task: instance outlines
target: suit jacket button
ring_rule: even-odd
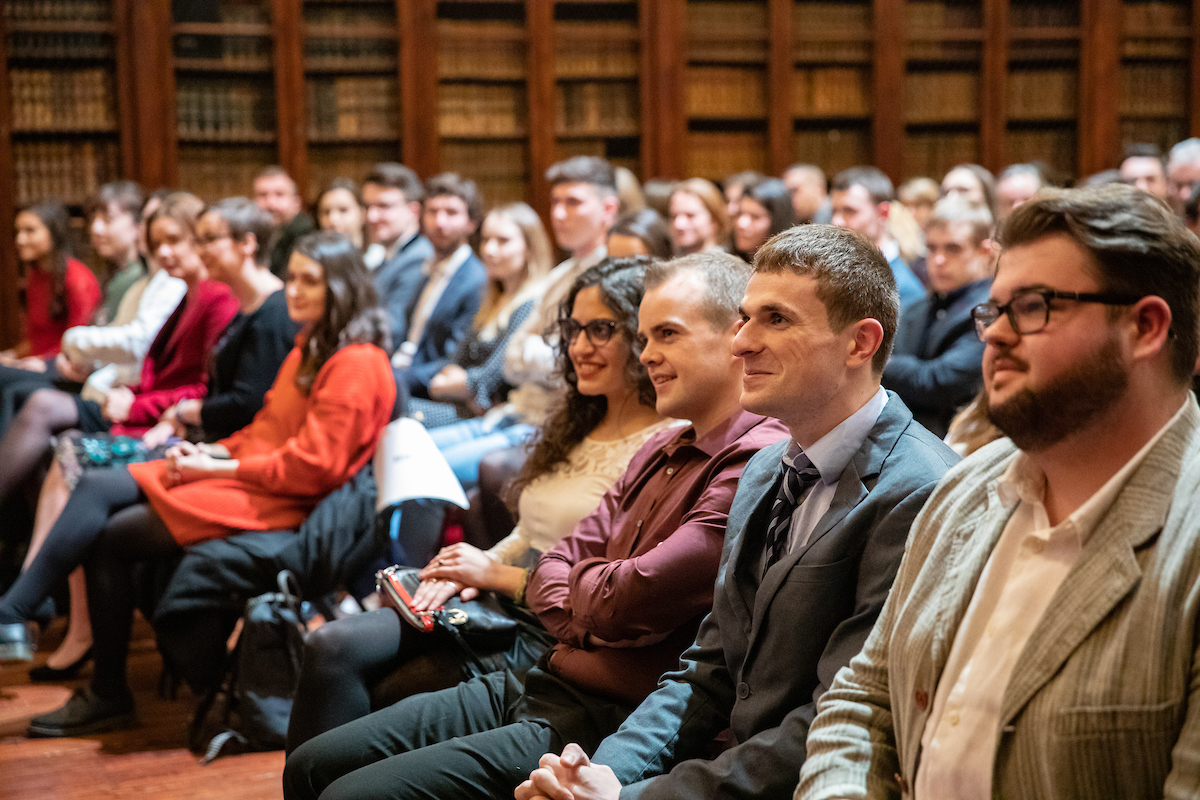
[[[914,701],[919,710],[926,711],[929,706],[929,694],[924,690],[917,690],[914,695]]]
[[[752,693],[748,683],[742,682],[737,685],[737,695],[739,699],[747,699]]]

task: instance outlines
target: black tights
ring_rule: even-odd
[[[126,466],[86,470],[31,565],[0,600],[0,623],[27,621],[55,584],[65,579],[76,566],[86,564],[89,610],[93,630],[95,663],[92,689],[103,697],[116,697],[126,692],[125,663],[134,602],[129,570],[134,561],[180,553],[181,549],[159,517],[147,503]]]
[[[76,426],[79,421],[79,412],[74,398],[65,392],[42,388],[30,395],[0,441],[0,498],[9,494],[14,487],[34,470],[48,451],[52,435]]]

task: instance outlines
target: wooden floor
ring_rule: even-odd
[[[284,761],[282,751],[225,757],[203,767],[186,747],[186,728],[192,701],[185,688],[174,701],[159,699],[156,690],[161,664],[149,627],[140,618],[135,628],[129,663],[130,684],[136,699],[140,723],[131,729],[76,739],[28,739],[24,730],[30,717],[62,706],[75,686],[85,685],[91,667],[81,672],[79,679],[68,684],[29,684],[26,668],[0,668],[0,800],[77,800],[101,798],[143,798],[147,800],[206,799],[275,800],[282,797],[280,781]],[[61,622],[46,633],[45,647],[53,648],[61,634]],[[32,667],[44,662],[45,655],[40,652]]]

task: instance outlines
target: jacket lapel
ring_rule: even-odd
[[[748,634],[752,627],[752,613],[758,586],[757,579],[771,511],[781,478],[779,458],[762,459],[762,468],[745,471],[739,483],[738,493],[747,492],[747,497],[758,498],[741,528],[728,544],[731,548],[726,564],[725,587],[730,604],[737,615],[743,631]],[[786,450],[786,440],[778,450],[779,457]]]
[[[1065,578],[1015,664],[1005,695],[1001,715],[1005,725],[1059,670],[1074,651],[1138,584],[1141,574],[1134,552],[1160,533],[1170,508],[1187,443],[1195,430],[1198,417],[1194,406],[1166,433],[1129,480],[1110,509],[1089,536],[1078,559]]]

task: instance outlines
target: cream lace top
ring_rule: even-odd
[[[522,564],[530,550],[544,552],[552,548],[564,537],[571,533],[577,523],[596,508],[601,498],[623,473],[632,457],[654,434],[674,425],[687,424],[669,419],[658,422],[619,440],[598,441],[588,437],[572,450],[568,459],[552,472],[538,477],[523,490],[519,499],[519,523],[510,534],[486,552],[490,557],[506,564]]]

